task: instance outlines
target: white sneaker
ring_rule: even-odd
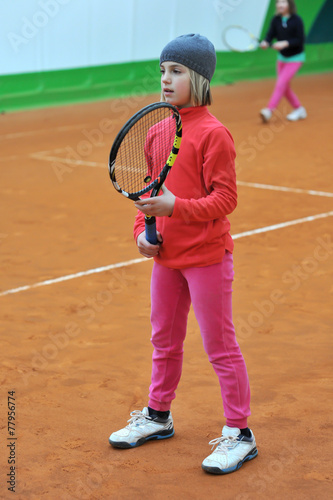
[[[260,112],[260,116],[261,116],[263,122],[266,123],[269,121],[272,116],[272,112],[271,109],[267,108],[263,108]]]
[[[158,417],[150,417],[147,406],[141,411],[136,410],[130,413],[131,417],[128,421],[130,423],[124,428],[111,434],[109,438],[109,442],[113,447],[122,448],[131,448],[139,446],[150,440],[171,438],[174,434],[173,419],[170,411],[168,419],[162,419]]]
[[[296,121],[301,119],[305,119],[307,117],[307,113],[304,107],[303,108],[302,106],[298,108],[293,110],[290,114],[287,115],[287,119],[290,121]]]
[[[256,457],[258,453],[254,436],[251,430],[251,437],[249,438],[240,433],[240,429],[224,426],[222,432],[222,436],[209,442],[210,445],[217,446],[211,455],[208,456],[202,463],[202,468],[207,472],[214,474],[225,474],[233,472],[237,470],[242,466],[244,462],[251,460]]]

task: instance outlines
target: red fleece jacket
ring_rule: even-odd
[[[207,107],[192,107],[180,109],[183,127],[183,134],[180,151],[164,185],[177,197],[172,216],[157,218],[157,230],[161,233],[163,240],[159,253],[154,259],[160,264],[170,268],[178,269],[192,267],[201,267],[214,264],[222,261],[225,250],[233,252],[233,242],[229,232],[230,224],[226,216],[234,210],[237,204],[237,196],[235,166],[235,150],[232,137],[228,130],[208,111]],[[134,236],[136,241],[139,234],[145,230],[144,215],[139,210],[134,223]]]

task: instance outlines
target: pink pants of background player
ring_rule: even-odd
[[[293,77],[295,75],[302,65],[302,62],[287,62],[277,61],[277,79],[273,93],[268,104],[268,108],[272,110],[277,107],[282,97],[284,97],[289,101],[293,108],[299,108],[301,104],[295,93],[291,89],[290,84]]]

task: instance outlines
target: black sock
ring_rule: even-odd
[[[158,411],[153,409],[149,407],[148,406],[149,416],[153,417],[156,416],[162,419],[167,419],[169,416],[170,411]]]
[[[247,427],[248,428],[240,429],[242,435],[244,435],[246,437],[250,438],[251,436],[251,432],[249,428]]]

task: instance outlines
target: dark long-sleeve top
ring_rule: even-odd
[[[282,20],[282,15],[274,16],[271,22],[270,27],[265,38],[268,43],[271,43],[274,38],[278,41],[285,40],[289,41],[289,47],[281,50],[280,53],[285,57],[290,57],[302,53],[304,50],[304,38],[305,40],[303,22],[300,16],[293,14],[285,21]]]

